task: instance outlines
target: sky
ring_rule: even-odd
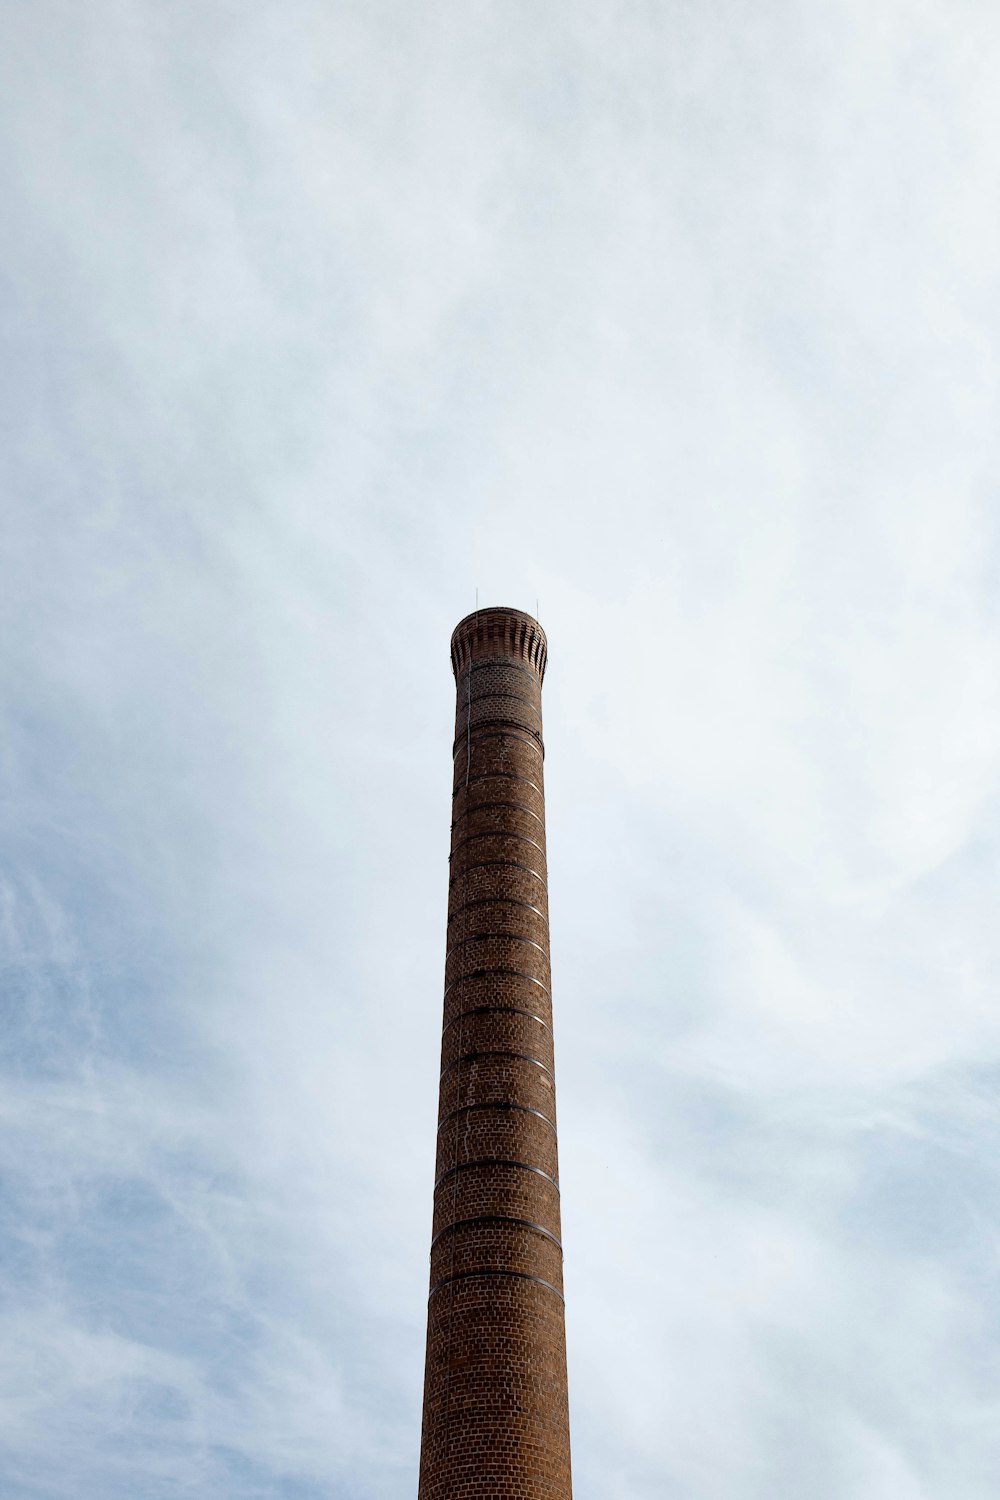
[[[544,703],[571,1414],[576,1500],[993,1500],[1000,1463],[1000,927],[1000,388],[1000,12],[990,0],[551,0],[354,0],[7,0],[0,13],[0,411],[0,807],[0,1492],[9,1500],[411,1500],[416,1491],[444,946],[453,698],[448,636],[477,602],[537,610],[550,640]]]

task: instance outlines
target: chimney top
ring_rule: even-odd
[[[456,677],[474,660],[517,657],[538,674],[540,681],[544,676],[547,658],[547,643],[544,631],[532,615],[503,605],[479,608],[461,620],[454,630],[451,641],[452,666]]]

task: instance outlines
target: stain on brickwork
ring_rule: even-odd
[[[516,610],[490,607],[463,619],[451,639],[456,686],[453,810],[439,1116],[419,1500],[571,1500],[545,849],[541,691],[548,648],[537,621]]]

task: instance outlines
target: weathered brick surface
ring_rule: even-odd
[[[432,1235],[436,1236],[454,1222],[495,1212],[538,1222],[559,1238],[560,1213],[558,1187],[547,1179],[514,1165],[509,1166],[491,1165],[464,1170],[454,1174],[440,1185],[435,1194],[435,1211]]]
[[[449,908],[457,911],[463,903],[484,897],[518,899],[547,913],[547,885],[543,862],[530,863],[526,856],[515,862],[505,859],[493,859],[462,868],[450,875]]]
[[[485,1107],[490,1101],[516,1102],[524,1107],[537,1110],[554,1124],[555,1104],[551,1072],[551,1057],[547,1070],[524,1057],[492,1053],[458,1064],[442,1077],[440,1095],[441,1120],[448,1118],[454,1110]]]
[[[459,942],[487,931],[493,934],[513,933],[544,945],[548,944],[548,923],[544,912],[533,903],[511,898],[487,897],[465,903],[448,921],[448,939],[450,948]]]
[[[451,642],[456,684],[453,813],[438,1137],[419,1500],[571,1500],[545,850],[541,689],[546,659],[546,640],[535,620],[515,610],[487,609],[460,622]]]
[[[548,996],[550,975],[547,945],[523,934],[478,932],[462,940],[451,949],[446,958],[445,982],[449,995],[451,987],[487,972],[500,970],[513,976],[527,978]]]
[[[493,802],[513,802],[521,804],[544,823],[544,799],[539,781],[533,776],[512,774],[508,771],[490,775],[479,774],[466,786],[464,782],[464,767],[456,755],[459,778],[454,790],[453,813],[456,822],[473,809],[488,805]]]
[[[522,1224],[498,1215],[469,1223],[457,1222],[454,1228],[445,1231],[433,1247],[431,1254],[431,1285],[446,1281],[449,1277],[479,1270],[484,1266],[517,1271],[529,1276],[539,1276],[562,1291],[562,1254],[557,1239],[548,1231],[526,1219]]]
[[[452,1084],[451,1074],[445,1072],[462,1057],[475,1055],[483,1059],[493,1049],[499,1049],[536,1059],[548,1069],[550,1078],[553,1070],[552,1033],[544,1013],[532,996],[524,996],[525,1008],[518,1010],[504,1006],[498,1009],[491,1003],[479,1009],[468,1009],[458,1014],[445,1031],[442,1040],[442,1089]],[[484,998],[489,1002],[496,1000],[487,991]]]
[[[540,1169],[552,1178],[557,1178],[558,1168],[554,1133],[545,1121],[523,1109],[495,1108],[488,1110],[473,1110],[445,1119],[439,1128],[436,1170],[439,1179],[452,1167],[491,1158],[518,1161]]]

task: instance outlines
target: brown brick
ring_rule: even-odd
[[[485,609],[460,622],[451,640],[456,689],[453,810],[438,1135],[419,1500],[571,1500],[546,874],[541,689],[547,650],[544,634],[532,617],[510,609]]]

